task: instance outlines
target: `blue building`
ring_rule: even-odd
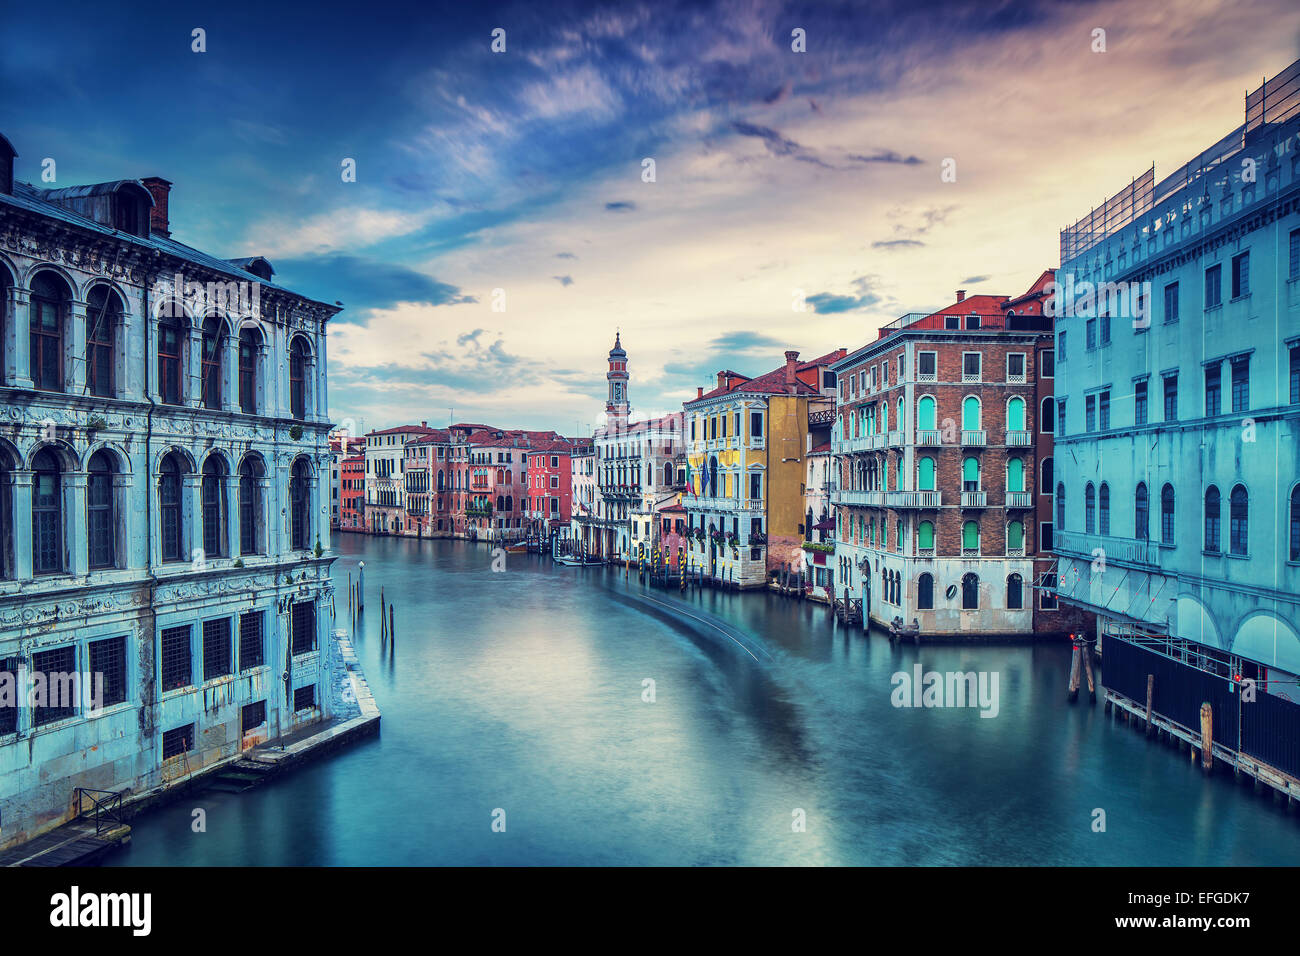
[[[326,692],[331,625],[325,329],[338,307],[307,299],[275,284],[271,264],[260,258],[223,261],[170,238],[167,181],[158,178],[45,189],[14,181],[14,148],[0,135],[0,342],[0,817],[0,847],[19,842],[75,816],[78,786],[136,794],[168,786],[266,740],[329,717],[332,694]]]
[[[1165,679],[1196,687],[1195,704],[1250,679],[1277,701],[1300,702],[1300,368],[1300,61],[1247,96],[1245,123],[1158,184],[1152,169],[1061,235],[1061,266],[1057,275],[1055,551],[1061,556],[1053,580],[1061,598],[1098,614],[1109,684],[1131,662],[1140,683],[1124,693],[1143,701],[1152,658],[1130,661],[1129,646],[1184,666]],[[1228,697],[1215,707],[1215,727],[1236,731],[1238,700]],[[1300,755],[1292,755],[1286,771],[1300,776]],[[1190,710],[1177,720],[1196,726]]]

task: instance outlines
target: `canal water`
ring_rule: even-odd
[[[353,642],[383,715],[381,735],[241,795],[205,792],[136,818],[131,845],[109,858],[108,865],[773,864],[1244,865],[1300,862],[1300,819],[1226,775],[1206,779],[1186,756],[1104,716],[1101,705],[1066,703],[1069,651],[1066,646],[892,647],[885,637],[839,626],[824,607],[761,594],[679,593],[648,589],[618,569],[563,567],[533,555],[509,555],[498,573],[485,545],[349,535],[337,539],[338,622],[345,624],[347,573],[365,560],[368,606]],[[920,663],[925,671],[997,674],[997,714],[982,718],[980,707],[895,707],[893,676]],[[396,642],[385,651],[378,631],[380,586],[395,605]],[[192,810],[206,810],[206,832],[192,831]]]

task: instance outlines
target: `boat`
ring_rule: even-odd
[[[505,545],[504,550],[508,553],[525,553],[528,551],[528,547],[527,543],[523,541],[519,541]]]

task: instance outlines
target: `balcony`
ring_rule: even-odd
[[[940,446],[942,442],[941,432],[937,430],[918,430],[916,433],[916,444],[919,446]]]
[[[744,510],[751,511],[764,511],[764,504],[763,499],[748,498],[744,500],[743,505]]]
[[[1028,431],[1016,430],[1018,431],[1008,431],[1006,434],[1006,445],[1014,447],[1018,446],[1022,447],[1032,445],[1032,433]]]
[[[961,552],[962,558],[976,558],[980,557],[980,549],[977,547],[971,548],[963,547]]]
[[[918,371],[917,377],[917,381],[923,383],[928,383],[937,382],[937,374],[935,371],[925,372]]]
[[[962,430],[961,435],[961,443],[963,447],[981,447],[987,445],[987,434],[985,430],[980,429],[978,430]]]
[[[982,380],[981,372],[977,371],[969,371],[963,370],[962,377],[962,383],[980,383]]]
[[[1109,563],[1128,564],[1144,567],[1159,567],[1161,547],[1156,541],[1130,539],[1078,532],[1057,531],[1053,534],[1053,549],[1056,553],[1077,556],[1089,561],[1093,560],[1095,551],[1100,549]]]
[[[833,495],[832,500],[833,505],[864,507],[881,507],[884,503],[884,492],[878,491],[850,490],[840,490]]]
[[[891,430],[886,435],[886,445],[889,447],[898,447],[904,445],[904,433],[899,430]]]
[[[869,436],[870,444],[869,446],[871,450],[876,450],[883,449],[885,446],[886,435],[882,433],[878,433]]]
[[[923,547],[918,546],[916,549],[916,555],[920,558],[934,558],[936,553],[935,546]]]
[[[904,491],[887,493],[885,503],[890,507],[898,509],[928,509],[940,507],[942,493],[938,491]]]
[[[961,508],[986,508],[986,492],[980,491],[969,492],[964,490],[961,494]]]
[[[748,447],[752,449],[765,449],[765,436],[761,435],[750,435]]]
[[[1032,507],[1032,493],[1028,492],[1008,492],[1006,495],[1006,503],[1005,507],[1009,509],[1028,509]]]

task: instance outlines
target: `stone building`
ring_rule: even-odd
[[[187,246],[170,237],[169,182],[155,177],[46,190],[13,180],[14,148],[0,136],[0,302],[3,306],[0,394],[0,846],[19,842],[76,815],[76,787],[139,793],[173,784],[254,744],[328,717],[331,607],[325,323],[340,310],[274,284],[271,264],[262,258],[225,260]],[[83,681],[79,698],[52,692],[59,675],[75,675]]]
[[[428,427],[426,421],[418,425],[406,425],[368,432],[365,436],[366,493],[365,498],[366,531],[376,534],[403,534],[407,525],[406,483],[404,476],[406,457],[405,444],[411,440],[433,434],[436,430]]]

